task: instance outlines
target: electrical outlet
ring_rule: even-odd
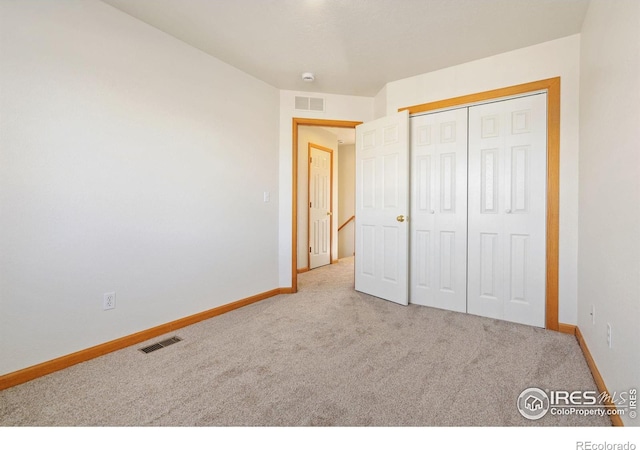
[[[104,293],[103,298],[103,310],[105,310],[114,309],[116,305],[116,294],[115,292],[111,292],[109,293]]]
[[[607,343],[609,348],[612,348],[612,329],[610,324],[608,322],[607,325]]]

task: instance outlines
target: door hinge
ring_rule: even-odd
[[[309,161],[311,164],[312,160],[312,157],[310,157]]]
[[[313,252],[312,251],[312,249],[310,246],[309,248],[309,253]]]
[[[312,202],[309,203],[309,208],[313,207],[312,206]]]

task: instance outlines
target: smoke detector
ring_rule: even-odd
[[[302,74],[302,80],[306,82],[313,82],[315,79],[315,77],[313,73],[309,72],[306,72]]]

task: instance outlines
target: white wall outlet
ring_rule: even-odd
[[[114,309],[116,305],[116,293],[114,292],[110,292],[108,293],[104,293],[103,296],[103,310],[105,310]]]
[[[264,191],[263,195],[263,199],[265,203],[268,202],[270,202],[270,192],[268,191]]]
[[[610,324],[608,322],[607,325],[607,343],[609,348],[612,348],[612,329]]]

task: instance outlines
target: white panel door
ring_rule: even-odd
[[[332,152],[309,143],[309,268],[313,269],[331,263],[331,226],[332,206],[331,202],[332,194]]]
[[[468,271],[468,313],[541,327],[545,327],[546,257],[546,167],[547,162],[546,93],[469,107]]]
[[[411,135],[411,223],[410,303],[462,312],[466,312],[467,266],[466,256],[467,247],[467,107],[454,110],[412,117],[410,121]]]
[[[408,251],[409,171],[409,125],[408,112],[404,111],[356,127],[356,225],[355,286],[356,290],[404,305],[408,305]]]

